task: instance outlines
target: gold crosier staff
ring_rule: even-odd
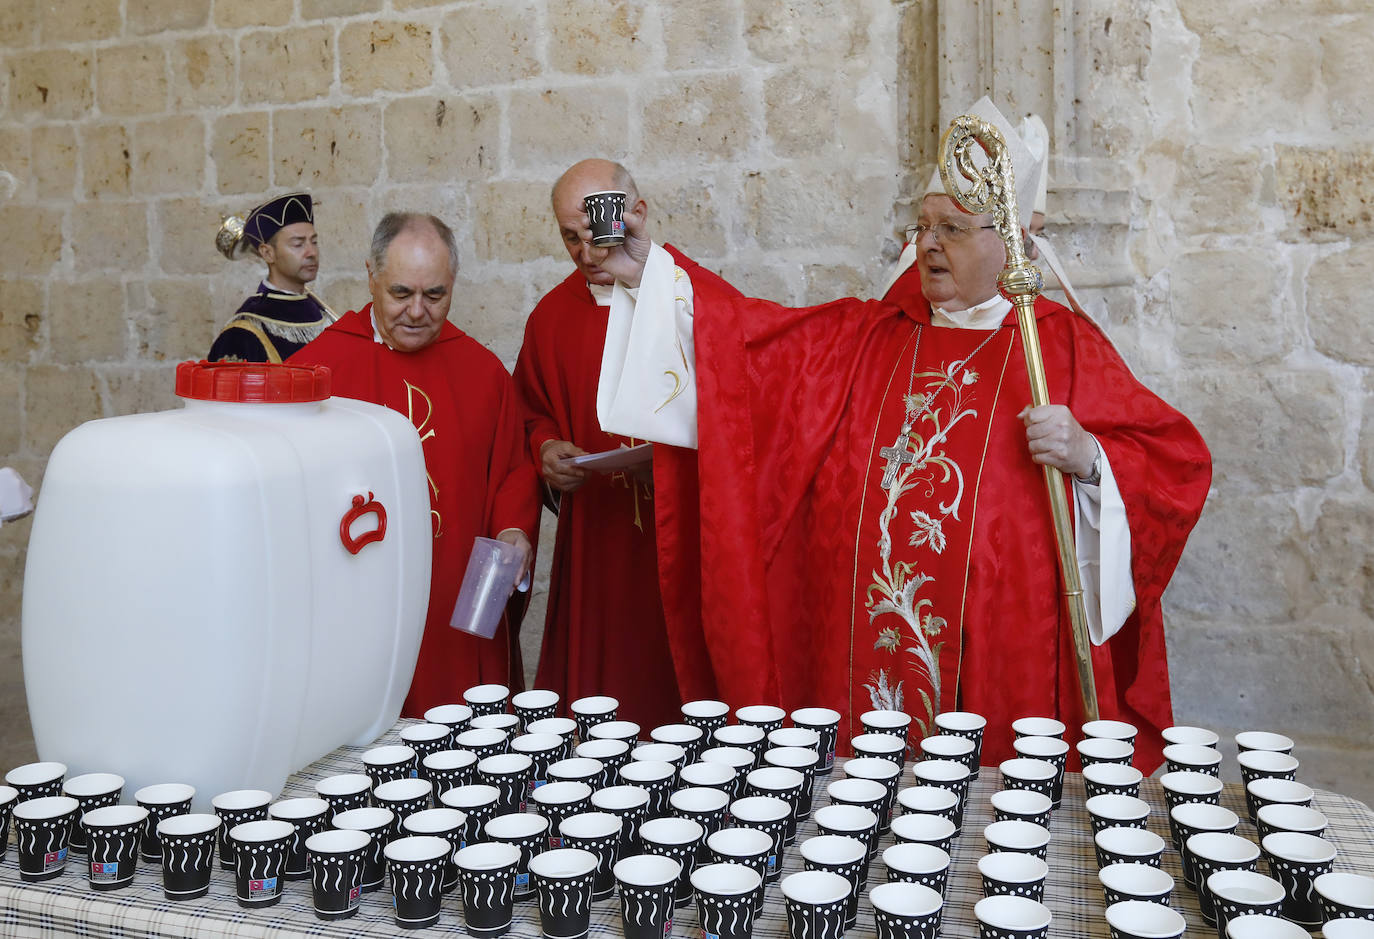
[[[942,136],[939,152],[939,170],[945,190],[963,209],[974,214],[993,213],[996,230],[1004,243],[1008,260],[998,279],[999,292],[1014,304],[1021,333],[1034,407],[1048,404],[1049,399],[1033,306],[1043,286],[1041,272],[1026,259],[1018,218],[1012,158],[1004,138],[995,125],[968,114],[955,118]],[[1059,564],[1069,611],[1084,715],[1087,720],[1098,720],[1099,713],[1084,602],[1062,472],[1046,464],[1043,469],[1057,539]],[[975,143],[985,151],[988,160],[980,167],[975,165],[970,151]],[[961,190],[956,173],[973,185]]]

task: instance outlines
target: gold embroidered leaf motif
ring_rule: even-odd
[[[874,645],[874,650],[881,650],[895,653],[901,643],[901,637],[900,630],[895,627],[889,627],[880,631]]]
[[[910,513],[912,521],[916,527],[909,538],[909,545],[915,547],[926,543],[938,554],[942,553],[946,544],[946,537],[942,529],[941,519],[933,518],[923,511],[918,510]]]

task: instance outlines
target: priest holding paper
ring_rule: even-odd
[[[567,702],[589,694],[608,694],[620,700],[622,715],[647,727],[679,720],[680,696],[668,644],[658,580],[652,455],[647,446],[630,465],[597,466],[591,455],[643,444],[637,437],[603,432],[596,415],[596,393],[606,335],[608,304],[614,277],[591,262],[592,244],[580,235],[584,196],[609,191],[624,192],[626,208],[644,215],[647,208],[630,174],[620,164],[595,158],[574,164],[554,185],[552,211],[575,271],[541,299],[529,317],[514,377],[524,405],[529,450],[544,483],[547,503],[559,516],[537,686],[559,692]],[[696,280],[723,283],[674,250],[673,259]]]
[[[727,297],[685,275],[651,242],[641,217],[627,215],[627,243],[595,261],[616,276],[599,401],[602,423],[611,430],[698,447],[700,537],[676,524],[679,494],[659,484],[658,503],[663,579],[701,578],[700,607],[669,606],[669,636],[683,693],[732,701],[827,706],[842,712],[841,739],[858,732],[858,715],[873,708],[905,709],[928,733],[940,711],[973,710],[989,719],[982,761],[991,765],[1012,755],[1010,723],[1020,716],[1056,716],[1075,729],[1082,719],[1069,617],[1061,590],[1042,463],[1073,476],[1070,488],[1101,715],[1137,724],[1137,765],[1148,771],[1160,761],[1161,730],[1172,722],[1160,598],[1206,497],[1211,457],[1192,424],[1137,381],[1093,323],[1042,297],[1035,312],[1052,404],[1032,409],[1019,326],[996,281],[1007,255],[988,215],[968,215],[943,193],[922,200],[914,266],[888,301],[843,300],[804,310]],[[692,350],[694,397],[678,394],[662,374],[678,348]],[[1033,162],[1006,121],[988,109],[1015,155],[1016,179],[1034,182]]]

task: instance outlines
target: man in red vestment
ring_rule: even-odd
[[[700,607],[668,608],[670,637],[684,695],[833,707],[842,713],[842,740],[856,732],[860,713],[880,706],[907,710],[926,731],[941,710],[970,709],[988,718],[982,761],[990,765],[1012,755],[1010,723],[1019,716],[1058,716],[1075,732],[1082,718],[1067,610],[1062,598],[1052,523],[1039,463],[1051,464],[1077,479],[1071,485],[1084,586],[1099,591],[1094,662],[1101,715],[1137,724],[1137,764],[1148,771],[1160,762],[1161,729],[1172,722],[1160,600],[1210,483],[1210,456],[1192,424],[1140,384],[1091,322],[1042,297],[1035,309],[1052,404],[1032,409],[1017,319],[994,285],[1006,257],[988,216],[969,216],[940,194],[923,201],[918,263],[881,302],[845,300],[804,310],[721,296],[708,284],[684,286],[648,239],[641,218],[627,215],[627,244],[594,259],[619,278],[612,301],[611,330],[625,316],[633,334],[619,388],[602,388],[610,398],[643,398],[664,417],[674,406],[654,396],[651,324],[694,344],[700,535],[672,525],[676,495],[663,460],[657,468],[661,553],[675,560],[662,577],[701,577]],[[1124,529],[1126,585],[1114,584],[1122,552],[1091,549]],[[676,433],[690,421],[669,414],[665,431]]]
[[[492,681],[521,689],[523,682],[514,623],[503,622],[492,640],[477,638],[448,626],[475,537],[497,538],[521,549],[527,572],[538,522],[539,500],[534,472],[525,454],[518,399],[512,381],[497,357],[447,321],[458,260],[452,231],[434,216],[391,212],[378,224],[367,265],[371,304],[346,315],[289,360],[293,363],[331,366],[334,394],[381,404],[409,417],[421,438],[429,482],[434,542],[429,606],[417,666],[402,714],[412,718],[439,704],[459,702],[464,688]]]
[[[596,397],[613,277],[590,261],[591,245],[578,235],[585,194],[610,190],[626,192],[626,207],[648,210],[626,168],[609,160],[591,159],[574,164],[554,185],[551,206],[575,271],[541,299],[529,317],[514,379],[524,405],[529,448],[559,519],[550,580],[549,602],[536,686],[560,692],[566,702],[591,694],[608,694],[620,700],[620,715],[648,727],[679,720],[681,699],[670,653],[659,590],[651,466],[606,474],[585,470],[567,461],[574,457],[643,442],[602,431],[596,415]],[[669,246],[676,263],[698,280],[712,276]]]

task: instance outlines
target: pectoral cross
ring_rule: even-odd
[[[909,434],[911,429],[909,424],[904,423],[900,431],[897,439],[891,447],[884,447],[879,450],[879,455],[887,460],[881,483],[881,489],[890,489],[895,479],[896,473],[901,465],[915,463],[918,455],[908,449],[910,441]]]

